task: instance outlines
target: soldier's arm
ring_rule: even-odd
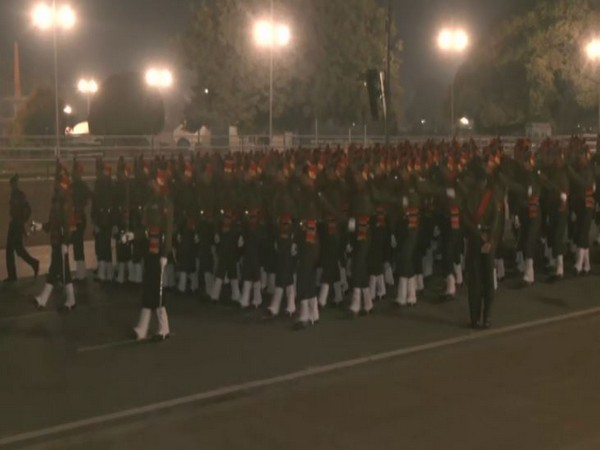
[[[585,187],[586,183],[585,179],[580,174],[575,171],[571,165],[567,165],[567,168],[570,180],[571,180],[577,185],[580,187]]]
[[[166,257],[171,253],[172,249],[172,245],[174,229],[174,219],[173,204],[169,199],[165,199],[165,203],[164,208],[165,211],[164,224],[165,229],[164,234],[164,242],[163,251],[161,256]]]
[[[524,186],[520,183],[504,173],[500,172],[499,175],[500,182],[506,186],[508,190],[519,195],[523,196],[527,196],[527,192],[528,188]]]

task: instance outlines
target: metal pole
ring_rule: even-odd
[[[385,145],[389,146],[389,121],[391,101],[391,45],[392,11],[392,4],[391,0],[388,0],[387,34],[387,48],[386,63],[385,86],[384,85],[385,93],[384,97],[386,104],[385,113]]]
[[[89,120],[90,111],[91,99],[91,95],[89,92],[87,95],[87,112],[88,118]]]
[[[319,136],[318,121],[318,117],[315,117],[315,146],[318,147],[319,145]]]
[[[55,22],[53,25],[53,43],[54,61],[55,107],[55,156],[58,160],[60,157],[60,127],[59,104],[58,81],[58,64],[57,25]],[[56,0],[53,0],[53,16],[56,17]]]
[[[270,57],[270,80],[269,103],[269,146],[272,147],[273,137],[273,73],[274,69],[273,65],[273,52],[275,43],[274,36],[274,4],[273,0],[271,0],[270,22],[271,30]]]
[[[450,115],[451,125],[450,130],[451,128],[451,137],[455,137],[455,91],[454,93],[455,87],[455,81],[454,76],[451,83],[451,98],[450,102],[451,104],[450,106],[451,110]]]
[[[367,125],[368,124],[364,123],[364,146],[367,147]],[[387,141],[387,137],[388,137],[386,134],[386,144],[388,143]]]

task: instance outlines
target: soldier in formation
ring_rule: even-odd
[[[275,151],[219,154],[204,153],[185,158],[134,159],[132,173],[125,161],[118,162],[116,182],[111,179],[111,167],[100,160],[92,210],[98,261],[98,280],[113,281],[111,237],[116,238],[117,260],[116,282],[142,283],[143,305],[135,338],[146,339],[152,310],[157,314],[159,339],[170,335],[163,294],[172,288],[182,294],[219,302],[227,298],[243,309],[266,306],[265,317],[294,316],[297,329],[318,323],[321,308],[346,304],[349,316],[367,315],[392,292],[391,299],[398,307],[414,307],[433,274],[441,275],[445,283],[439,298],[453,302],[464,282],[467,286],[472,328],[489,328],[496,289],[505,276],[510,230],[516,246],[515,268],[524,287],[532,284],[544,269],[552,282],[563,278],[570,258],[568,239],[573,246],[573,273],[583,275],[590,273],[590,228],[596,208],[595,182],[599,173],[596,160],[583,141],[574,137],[568,144],[548,140],[536,148],[527,140],[518,141],[511,154],[498,139],[481,148],[475,142],[403,143],[394,147],[297,149],[283,153]],[[67,195],[65,189],[57,190],[50,221],[65,227],[49,226],[57,254],[49,286],[64,275],[64,286],[71,285],[58,251],[82,225],[81,213],[89,194]],[[69,220],[60,221],[59,211],[66,211],[65,205],[74,210],[72,228]],[[45,304],[51,288],[41,294],[37,304]]]

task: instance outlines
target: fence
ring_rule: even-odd
[[[65,138],[60,141],[60,158],[65,161],[70,161],[75,155],[84,166],[84,172],[93,175],[96,158],[101,157],[106,161],[115,163],[120,157],[131,158],[141,155],[152,158],[156,155],[171,155],[193,151],[215,151],[219,152],[234,151],[248,152],[265,150],[270,147],[268,136],[253,135],[249,136],[212,136],[210,141],[191,142],[185,146],[175,146],[173,140],[163,136],[137,136]],[[0,141],[0,178],[6,178],[17,172],[25,176],[36,178],[48,178],[54,175],[54,166],[57,154],[54,140],[47,137],[30,138],[21,145],[11,145],[7,142]],[[351,144],[368,146],[385,143],[384,136],[372,135],[356,135],[349,131],[348,135],[328,135],[324,136],[287,134],[274,136],[272,147],[283,150],[301,147],[309,148],[328,145],[346,148]],[[444,140],[443,136],[394,136],[389,139],[391,145],[407,141],[417,145],[431,140],[438,141]],[[465,135],[457,138],[463,142],[472,139],[481,147],[488,144],[498,136],[475,136]],[[505,151],[510,153],[519,137],[509,136],[501,138]],[[593,149],[597,148],[597,135],[585,135],[587,145]],[[568,141],[571,136],[558,136],[553,139]]]

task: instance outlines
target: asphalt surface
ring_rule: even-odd
[[[552,284],[540,283],[529,289],[516,289],[516,279],[503,282],[492,320],[497,331],[515,325],[592,310],[588,315],[523,330],[510,329],[500,334],[475,332],[467,328],[467,307],[464,289],[455,302],[441,302],[438,298],[441,281],[433,280],[415,309],[395,309],[387,300],[377,305],[373,315],[350,321],[343,309],[326,308],[319,324],[305,331],[293,332],[290,320],[264,321],[262,311],[244,312],[227,302],[216,305],[190,297],[167,295],[173,338],[163,344],[137,343],[128,340],[139,310],[139,287],[99,285],[90,280],[76,287],[79,309],[67,315],[56,311],[63,293],[56,291],[47,311],[37,312],[29,303],[44,281],[28,279],[0,289],[0,353],[3,358],[0,374],[0,444],[17,441],[14,445],[40,449],[117,449],[208,448],[212,449],[295,448],[465,448],[600,448],[596,430],[598,357],[598,277],[592,276]],[[100,420],[55,435],[45,433],[32,440],[33,432],[169,401],[214,392],[203,400],[147,410],[111,421]],[[292,381],[264,382],[259,389],[244,388],[245,384],[288,374],[301,374]],[[322,366],[363,357],[366,364],[337,366],[336,370],[312,374]],[[373,355],[405,349],[410,353],[375,362],[366,361]],[[440,342],[448,344],[430,349],[415,347]],[[235,390],[213,391],[232,386],[242,386]]]

